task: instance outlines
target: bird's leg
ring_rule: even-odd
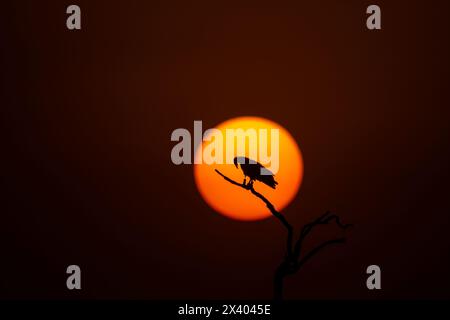
[[[244,176],[243,185],[246,186],[246,176]]]

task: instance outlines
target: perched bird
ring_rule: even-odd
[[[274,189],[278,183],[275,181],[273,173],[267,169],[259,163],[246,157],[235,157],[233,160],[235,166],[238,168],[238,164],[240,164],[240,167],[244,174],[244,184],[246,184],[246,177],[250,178],[249,184],[250,183],[256,180],[261,182],[265,184]]]

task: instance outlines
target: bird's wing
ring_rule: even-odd
[[[273,175],[259,175],[256,180],[257,180],[265,184],[274,189],[275,189],[277,184],[278,184],[275,180]]]

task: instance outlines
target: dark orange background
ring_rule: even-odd
[[[285,232],[274,218],[254,223],[233,221],[213,212],[200,198],[193,181],[192,166],[175,166],[170,162],[171,131],[182,126],[192,130],[193,120],[203,120],[205,128],[235,116],[250,115],[272,119],[287,128],[298,142],[304,158],[305,172],[299,196],[284,213],[297,229],[329,208],[356,225],[348,234],[348,244],[323,251],[286,283],[286,298],[450,298],[449,183],[449,62],[448,1],[376,1],[382,7],[382,31],[370,32],[365,27],[366,1],[76,1],[82,8],[82,31],[70,32],[65,27],[67,1],[3,1],[0,15],[1,171],[0,232],[1,236],[0,297],[7,298],[270,298],[272,294],[272,273],[283,256]],[[382,291],[368,291],[365,286],[365,268],[372,263],[382,268]],[[65,286],[67,265],[78,264],[82,270],[82,291],[70,293]],[[338,233],[333,227],[324,227],[311,241],[316,241]]]

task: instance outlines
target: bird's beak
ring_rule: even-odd
[[[238,163],[237,159],[234,159],[234,164],[237,169],[238,167]]]

